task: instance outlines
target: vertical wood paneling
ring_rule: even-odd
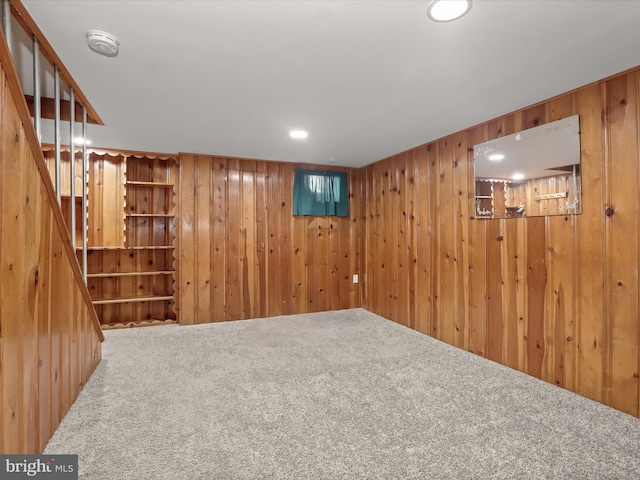
[[[488,221],[486,233],[486,257],[487,267],[484,281],[486,286],[486,302],[487,306],[486,315],[487,322],[486,357],[497,362],[502,362],[503,356],[505,325],[503,314],[503,281],[502,258],[502,247],[504,239],[504,220]]]
[[[212,238],[210,243],[211,251],[210,257],[211,261],[211,265],[215,266],[215,275],[210,272],[212,285],[211,299],[212,303],[212,314],[211,321],[220,321],[225,319],[226,302],[225,293],[225,276],[216,274],[217,272],[226,271],[227,264],[225,252],[226,248],[226,165],[225,159],[217,159],[211,167],[212,191],[213,198],[211,212],[212,210]],[[207,172],[206,163],[201,169]],[[198,319],[199,323],[203,320]]]
[[[442,284],[440,280],[441,258],[443,249],[441,239],[442,221],[441,168],[439,142],[427,146],[429,154],[428,161],[429,174],[428,179],[428,189],[429,199],[428,236],[429,242],[428,247],[431,269],[429,297],[430,303],[430,335],[440,340],[442,333],[442,316],[440,311]]]
[[[227,175],[227,250],[227,271],[225,276],[226,280],[226,303],[227,309],[225,318],[231,320],[235,320],[244,318],[242,310],[243,303],[242,299],[243,293],[243,289],[241,261],[241,257],[243,245],[240,229],[241,202],[243,193],[240,178],[241,171],[235,170],[228,170]],[[201,237],[201,232],[197,231],[197,238]],[[197,254],[195,258],[199,258],[199,250],[196,249]],[[214,264],[213,269],[217,270]],[[202,301],[198,297],[198,302]]]
[[[606,130],[602,124],[603,108],[601,93],[606,84],[595,84],[576,93],[577,110],[580,114],[582,176],[582,192],[589,192],[583,195],[582,214],[578,219],[576,236],[577,248],[576,264],[580,266],[576,273],[575,293],[578,297],[578,305],[576,313],[576,327],[578,347],[577,370],[577,393],[600,402],[604,401],[604,390],[603,386],[605,357],[604,332],[605,305],[603,296],[605,261],[604,228],[605,214],[604,157],[602,139]]]
[[[355,206],[350,211],[349,236],[349,246],[346,254],[349,254],[349,267],[342,270],[341,275],[346,278],[346,282],[350,284],[350,293],[348,301],[345,298],[341,303],[341,308],[346,308],[349,306],[363,306],[363,299],[362,278],[365,273],[362,267],[362,260],[365,256],[363,232],[365,220],[363,216],[365,198],[363,194],[363,188],[366,177],[366,170],[362,169],[357,171],[353,170],[350,173],[350,205]],[[353,274],[358,274],[358,283],[353,283]]]
[[[37,437],[38,433],[37,424],[38,407],[37,403],[39,386],[37,370],[38,360],[38,316],[40,312],[38,308],[40,288],[40,269],[39,247],[42,242],[43,232],[41,228],[26,228],[27,225],[37,225],[41,219],[41,204],[44,192],[40,184],[33,181],[38,175],[37,167],[35,162],[29,162],[25,167],[26,172],[24,190],[24,217],[23,221],[24,231],[24,266],[23,277],[24,301],[27,309],[23,312],[22,330],[24,367],[22,377],[23,385],[21,389],[23,393],[24,415],[27,421],[28,428],[22,443],[22,451],[35,451],[39,449]],[[75,400],[78,392],[75,386],[71,391]],[[72,379],[78,379],[77,371],[71,371]],[[29,148],[22,140],[21,149]],[[20,158],[25,158],[25,154],[21,151]],[[75,302],[79,310],[81,302]],[[72,356],[77,351],[72,350]],[[78,318],[73,316],[74,321]]]
[[[211,285],[212,281],[210,268],[211,260],[211,243],[213,239],[212,230],[215,226],[212,214],[216,211],[210,207],[213,203],[212,176],[209,168],[198,168],[195,173],[195,209],[194,213],[196,228],[204,233],[196,238],[195,249],[198,253],[198,261],[195,266],[196,270],[196,295],[198,299],[197,308],[194,313],[195,317],[195,323],[208,323],[212,321],[211,315],[213,311]]]
[[[385,209],[385,218],[390,224],[392,228],[385,228],[386,246],[387,254],[384,261],[394,266],[399,266],[400,260],[399,248],[400,244],[400,238],[402,227],[402,220],[400,216],[399,194],[399,180],[402,168],[399,169],[391,168],[387,171],[389,180],[386,205],[390,206],[389,210]],[[406,320],[399,317],[399,300],[398,302],[400,268],[392,268],[387,271],[389,300],[389,318],[399,323]],[[398,157],[403,158],[404,154]]]
[[[411,324],[411,317],[409,311],[411,305],[409,301],[410,289],[409,281],[411,277],[411,269],[409,264],[408,251],[408,239],[407,234],[408,230],[407,205],[407,172],[408,166],[407,152],[398,157],[398,167],[396,176],[397,182],[398,210],[397,214],[398,222],[398,226],[397,230],[398,234],[397,248],[398,256],[398,267],[396,279],[397,289],[397,309],[396,313],[398,321],[407,327]]]
[[[260,162],[257,168],[254,181],[255,197],[255,236],[254,241],[255,255],[253,264],[255,269],[254,281],[255,287],[255,296],[256,300],[253,314],[261,318],[267,316],[268,307],[267,292],[267,286],[266,249],[267,238],[266,223],[267,219],[266,186],[266,175],[264,162]]]
[[[178,303],[181,323],[186,325],[197,323],[195,314],[197,305],[196,288],[195,281],[196,264],[194,260],[196,256],[196,225],[194,216],[196,197],[195,184],[196,180],[197,164],[193,155],[181,155],[179,185],[177,192],[179,199],[176,203],[179,211],[177,234],[179,247],[178,260],[180,271],[178,292],[179,296]]]
[[[89,164],[89,183],[90,187],[88,198],[88,241],[90,246],[124,246],[125,242],[124,203],[125,162],[122,156],[99,155],[91,154]]]
[[[3,108],[1,133],[3,165],[2,174],[2,214],[0,231],[2,235],[0,242],[2,246],[0,268],[2,272],[2,301],[0,305],[2,324],[2,344],[1,357],[3,403],[2,408],[3,427],[2,432],[4,446],[3,453],[9,448],[15,451],[24,451],[23,439],[26,432],[22,399],[24,393],[22,379],[22,368],[28,368],[33,365],[22,357],[25,343],[21,342],[21,319],[26,317],[23,278],[27,277],[22,270],[24,259],[24,249],[25,221],[23,217],[24,183],[25,172],[20,153],[21,128],[20,119],[16,113]],[[12,100],[6,97],[3,106]]]
[[[607,317],[609,329],[608,334],[609,363],[605,375],[610,394],[609,399],[613,407],[634,414],[638,413],[638,362],[639,348],[638,325],[638,228],[639,224],[638,131],[637,75],[629,74],[607,82],[606,112],[608,136],[607,148],[609,157],[607,177],[609,183],[608,206],[611,210],[606,223],[606,241],[609,257],[605,290],[609,300],[609,309]]]
[[[469,348],[468,326],[469,322],[469,284],[468,280],[469,260],[468,242],[469,238],[469,206],[473,190],[468,175],[468,151],[466,134],[459,134],[454,137],[453,154],[453,188],[454,208],[454,242],[455,288],[455,304],[454,345],[465,350]]]
[[[359,296],[351,283],[352,274],[358,273],[359,183],[351,182],[350,199],[350,216],[346,218],[314,217],[292,217],[291,202],[294,171],[298,165],[242,159],[182,154],[179,161],[181,172],[176,202],[179,212],[177,235],[180,246],[178,302],[182,316],[181,323],[198,323],[263,317],[273,315],[310,312],[361,306]]]
[[[397,322],[397,318],[393,312],[394,295],[393,284],[393,280],[394,276],[391,272],[397,267],[397,257],[394,258],[394,253],[395,247],[393,243],[393,237],[397,230],[397,218],[393,213],[393,207],[396,206],[396,199],[392,197],[390,165],[386,164],[382,180],[379,185],[379,190],[381,195],[380,214],[378,218],[378,230],[382,243],[379,253],[381,254],[380,263],[384,267],[383,283],[382,281],[383,289],[375,293],[382,297],[383,312],[385,317]],[[387,226],[383,223],[388,222]]]
[[[530,217],[527,222],[526,260],[527,264],[527,307],[526,340],[527,372],[538,378],[542,378],[543,362],[548,345],[545,341],[545,328],[548,296],[546,296],[547,290],[546,233],[546,217]]]
[[[0,230],[0,369],[0,452],[7,454],[33,454],[40,453],[77,395],[81,386],[100,360],[101,332],[78,266],[61,210],[57,203],[45,161],[40,151],[18,81],[13,70],[0,70]],[[94,341],[92,355],[81,359],[81,330]],[[3,68],[12,65],[5,43],[0,39],[0,55]]]
[[[415,241],[412,245],[416,252],[417,277],[416,282],[416,329],[423,333],[429,333],[431,329],[431,294],[430,283],[431,267],[430,228],[429,220],[431,212],[424,206],[429,204],[429,159],[426,147],[419,147],[414,150],[415,156],[415,198],[413,207],[416,213],[416,228]]]
[[[469,257],[470,261],[469,275],[468,279],[470,292],[469,316],[470,320],[469,343],[469,351],[485,357],[487,350],[487,260],[486,249],[487,237],[487,227],[492,222],[484,221],[470,221]],[[483,142],[486,137],[487,128],[477,127],[468,133],[470,146]],[[473,152],[468,154],[473,159]],[[476,215],[474,210],[470,216]],[[471,171],[470,176],[474,176]]]
[[[51,386],[52,382],[50,371],[51,359],[51,304],[52,252],[51,248],[52,226],[51,205],[43,199],[41,208],[40,221],[42,232],[39,248],[39,267],[38,271],[40,290],[38,294],[37,313],[38,323],[37,327],[38,335],[37,339],[38,351],[38,417],[38,443],[36,451],[42,451],[53,431],[50,413]],[[85,382],[91,370],[91,357],[85,357],[82,362],[85,372],[83,378]]]
[[[401,307],[405,308],[407,316],[406,325],[413,329],[417,329],[418,326],[417,317],[418,302],[416,298],[417,292],[418,267],[417,252],[417,212],[415,208],[416,188],[416,159],[417,155],[415,151],[407,152],[406,162],[405,188],[405,207],[404,214],[406,218],[406,237],[403,247],[405,251],[406,275],[406,287],[407,291],[405,305],[400,301]]]
[[[304,275],[306,280],[307,288],[306,287],[307,309],[308,312],[318,312],[318,307],[319,275],[309,275],[308,272],[318,272],[319,266],[319,250],[318,245],[319,241],[319,237],[322,233],[317,221],[310,221],[305,218],[305,223],[309,222],[306,230],[307,234],[306,238],[305,253],[306,259]]]
[[[362,270],[366,272],[363,304],[367,309],[453,344],[634,415],[640,414],[640,321],[639,317],[640,149],[640,70],[636,69],[416,148],[364,167],[362,184],[364,202],[360,229],[364,238]],[[478,143],[576,114],[580,114],[582,163],[580,178],[582,185],[582,214],[536,217],[530,214],[543,211],[564,213],[565,199],[540,201],[527,206],[525,218],[474,220],[472,146]],[[559,175],[529,186],[541,194],[565,191],[569,180]],[[406,189],[404,194],[392,195],[396,179],[402,179],[410,168],[416,169],[416,189],[407,188],[406,178],[398,183]],[[416,250],[416,295],[412,295],[412,273],[408,271],[406,251]],[[415,234],[401,216],[410,204],[418,214]],[[390,278],[396,278],[401,289],[396,304],[389,303]],[[417,160],[426,152],[426,168]],[[415,167],[408,167],[407,158],[416,158]],[[399,255],[390,247],[398,239]],[[508,190],[507,201],[515,195]]]
[[[328,310],[339,310],[341,307],[340,301],[341,297],[340,293],[341,289],[345,291],[343,298],[349,298],[349,285],[344,284],[340,274],[341,270],[340,265],[340,254],[342,247],[341,241],[346,243],[348,249],[348,244],[349,236],[345,235],[341,237],[337,233],[340,229],[340,224],[344,223],[331,218],[329,232],[329,240],[327,264],[329,275],[328,289],[327,294]]]
[[[280,265],[286,249],[280,248],[280,233],[284,222],[289,223],[279,213],[282,201],[281,198],[282,190],[277,187],[280,180],[280,164],[273,162],[266,162],[266,203],[265,207],[267,216],[266,221],[267,234],[265,268],[268,273],[275,269]],[[283,314],[283,288],[285,285],[281,278],[274,278],[268,275],[269,281],[267,300],[268,305],[267,310],[267,316],[277,316]],[[284,291],[289,290],[285,287]]]

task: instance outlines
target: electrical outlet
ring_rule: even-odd
[[[354,274],[353,277],[353,283],[356,284],[358,283],[359,279],[357,274]]]

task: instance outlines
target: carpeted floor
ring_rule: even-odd
[[[167,326],[104,332],[103,360],[47,446],[45,453],[79,453],[80,478],[93,480],[300,479],[640,479],[640,420],[442,343],[363,310],[351,310],[185,327]]]

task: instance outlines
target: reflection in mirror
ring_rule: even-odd
[[[506,218],[532,216],[578,214],[582,212],[579,115],[570,117],[479,144],[474,146],[475,188],[474,210],[476,218]]]

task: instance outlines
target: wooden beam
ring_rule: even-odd
[[[100,125],[104,125],[104,123],[86,97],[66,67],[24,6],[20,0],[9,0],[11,5],[11,10],[14,17],[29,37],[37,37],[40,47],[40,52],[51,65],[58,65],[60,76],[67,86],[73,87],[76,98],[80,105],[85,104],[87,109],[88,122]]]

